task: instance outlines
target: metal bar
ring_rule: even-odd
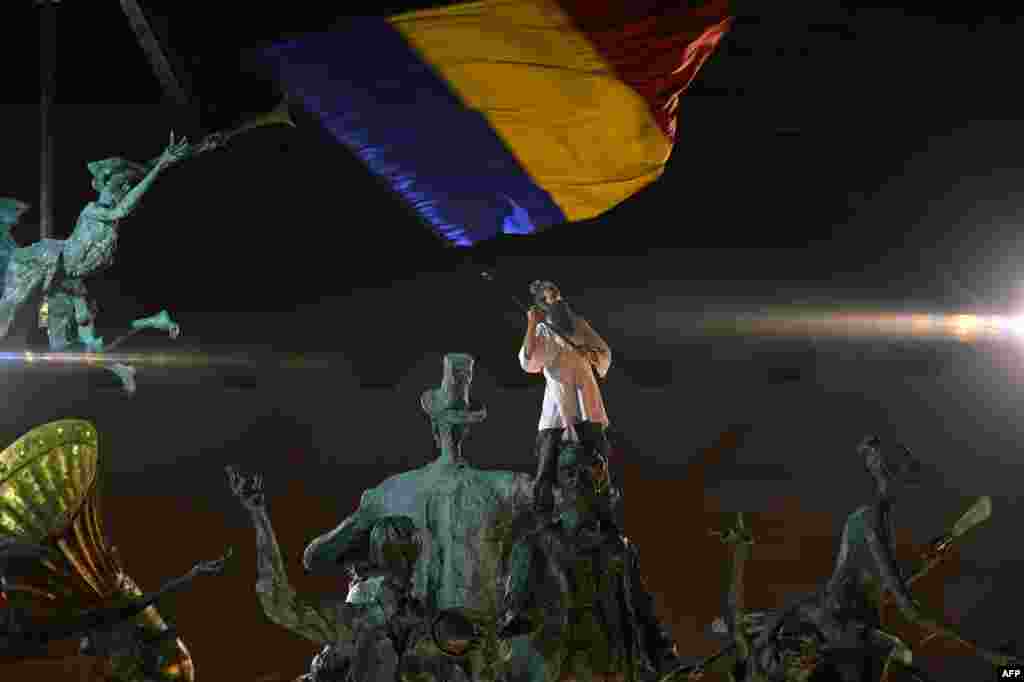
[[[41,89],[40,110],[40,159],[41,163],[40,184],[40,239],[52,238],[54,234],[54,148],[52,126],[52,116],[55,92],[55,73],[57,34],[56,15],[58,0],[36,0],[36,4],[40,7],[40,78]]]
[[[189,97],[185,89],[174,72],[172,65],[144,13],[136,0],[121,0],[120,4],[140,45],[147,56],[157,78],[161,84],[165,94],[176,104],[184,106],[189,104]]]

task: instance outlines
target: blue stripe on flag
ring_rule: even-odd
[[[347,31],[315,34],[270,47],[261,54],[285,88],[341,142],[354,151],[373,172],[383,177],[442,237],[459,246],[468,246],[502,233],[527,234],[566,220],[547,192],[534,184],[481,113],[467,108],[434,71],[383,18],[354,19]]]

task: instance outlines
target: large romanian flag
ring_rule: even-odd
[[[679,99],[731,25],[727,0],[480,0],[382,18],[360,18],[348,23],[343,31],[310,35],[267,48],[261,55],[286,90],[415,209],[435,232],[456,245],[467,246],[502,233],[527,234],[552,225],[591,218],[606,212],[660,177],[673,147]]]

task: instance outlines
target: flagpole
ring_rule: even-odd
[[[54,149],[52,127],[52,118],[55,90],[55,70],[57,35],[56,12],[60,0],[34,0],[40,11],[39,23],[40,27],[40,160],[40,239],[51,239],[54,234]]]

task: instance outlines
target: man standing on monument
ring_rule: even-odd
[[[608,449],[605,431],[610,423],[594,372],[604,379],[611,365],[611,351],[609,346],[593,329],[587,321],[577,315],[562,297],[559,289],[553,282],[537,280],[529,286],[535,303],[528,312],[527,330],[519,355],[520,366],[528,373],[543,373],[547,382],[536,444],[538,467],[533,489],[534,506],[537,513],[548,514],[554,507],[553,488],[556,479],[559,445],[563,440],[580,442],[590,452],[607,462]]]

